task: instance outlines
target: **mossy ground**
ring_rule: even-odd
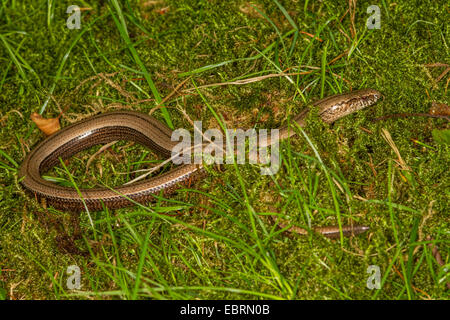
[[[3,1],[0,10],[0,88],[0,164],[0,294],[9,299],[102,298],[170,298],[402,299],[448,299],[446,282],[450,282],[446,269],[437,264],[425,239],[431,236],[449,268],[449,146],[435,141],[431,130],[448,128],[447,120],[424,117],[408,117],[374,122],[374,118],[395,113],[427,113],[433,100],[448,104],[448,75],[435,81],[445,68],[425,65],[438,63],[449,64],[450,12],[447,1],[381,1],[381,30],[366,30],[367,10],[372,1],[357,1],[353,24],[347,1],[279,1],[254,1],[254,8],[246,1],[125,1],[117,7],[115,1],[79,2],[80,7],[93,9],[82,13],[81,30],[66,28],[66,5],[52,1]],[[165,104],[175,128],[192,126],[176,108],[185,109],[190,118],[218,127],[211,108],[223,118],[228,127],[275,128],[306,105],[297,91],[303,91],[306,101],[362,87],[377,88],[386,98],[369,110],[348,117],[330,126],[321,124],[313,114],[305,131],[310,143],[301,133],[282,145],[282,167],[274,177],[260,176],[258,166],[227,166],[172,197],[148,206],[90,213],[95,225],[93,229],[85,212],[80,215],[82,239],[69,238],[78,231],[70,214],[42,208],[25,196],[18,185],[16,165],[43,136],[29,119],[30,113],[42,110],[45,117],[54,117],[64,110],[63,126],[82,116],[119,107],[148,112],[157,104],[151,85],[165,98],[188,76],[192,77]],[[147,167],[150,155],[144,148],[122,142],[98,157],[85,174],[87,160],[97,146],[66,163],[77,183],[92,186],[99,180],[114,187],[132,178],[131,171]],[[315,235],[303,237],[281,233],[263,215],[276,210],[297,226],[346,224],[352,221],[370,226],[370,232],[351,239],[331,240]],[[281,71],[310,73],[290,76],[292,83],[282,76],[242,85],[217,86],[195,90],[194,84],[198,86],[277,73]],[[82,291],[66,289],[67,266],[78,265],[82,271]],[[383,279],[381,291],[366,288],[368,265],[379,265]],[[398,155],[382,136],[383,128],[389,132],[408,170],[404,170]],[[126,21],[128,36],[139,59],[126,42],[121,16]],[[48,174],[67,179],[67,173],[60,166]],[[113,75],[81,82],[100,73]],[[166,121],[160,109],[153,114],[162,121]],[[74,245],[88,254],[75,254]],[[258,59],[244,59],[263,53]]]

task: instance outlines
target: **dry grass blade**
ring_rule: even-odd
[[[396,114],[391,114],[376,118],[371,121],[377,122],[375,121],[381,121],[393,118],[399,118],[418,117],[426,117],[440,119],[444,119],[448,121],[450,121],[450,117],[446,115],[437,114],[429,113],[400,113]]]
[[[284,73],[270,74],[262,76],[233,81],[228,82],[216,83],[199,86],[197,87],[198,89],[212,87],[232,85],[245,85],[251,83],[258,82],[266,79],[280,77],[286,77],[298,75],[307,75],[312,73],[316,70],[320,70],[320,68],[318,67],[306,66],[309,68],[314,70],[308,71],[292,73]],[[336,73],[332,73],[332,75],[339,78],[349,83],[351,82]],[[195,91],[197,88],[190,88],[183,90],[184,92],[188,92]],[[341,56],[336,57],[333,62],[339,59],[343,55],[339,55]],[[292,69],[293,67],[289,68]],[[329,72],[329,70],[326,71]]]
[[[117,143],[117,141],[113,141],[104,145],[88,159],[86,166],[85,174],[87,174],[90,165],[95,158],[97,156],[103,152],[116,143]]]
[[[429,205],[428,208],[428,212],[422,219],[422,221],[418,229],[418,240],[416,241],[420,242],[424,240],[423,228],[426,224],[427,220],[431,218],[434,212],[432,209],[433,205],[436,201],[437,200],[432,200]],[[414,256],[420,248],[420,246],[418,246],[414,249],[413,254]]]
[[[402,169],[402,170],[409,171],[411,170],[404,160],[403,159],[397,147],[390,134],[388,130],[384,128],[382,128],[382,135],[383,137],[395,153],[397,155],[398,163]]]
[[[243,85],[260,81],[270,78],[281,77],[291,76],[298,75],[306,75],[311,73],[314,71],[304,71],[306,72],[290,73],[285,73],[271,74],[245,79],[227,82],[209,84],[197,87],[198,89],[205,88],[218,86],[235,85]],[[192,91],[197,90],[196,88],[189,88],[182,91],[188,92]]]
[[[450,67],[449,67],[443,71],[435,80],[436,83],[440,81],[449,71],[450,73]]]
[[[356,13],[356,8],[357,0],[349,0],[349,13],[351,25],[350,28],[350,30],[353,40],[356,36],[355,17]]]
[[[412,285],[411,286],[414,291],[418,292],[426,296],[428,300],[431,300],[431,296],[429,294],[422,290]],[[397,268],[394,264],[393,267],[394,270],[400,278],[404,281],[404,278],[402,274]]]
[[[93,80],[105,77],[112,77],[118,74],[118,72],[113,72],[115,73],[100,73],[96,75],[90,77],[81,81],[73,91],[75,92],[73,93],[77,93],[80,88],[86,83]]]
[[[156,106],[159,107],[163,106],[165,102],[166,102],[182,87],[187,81],[191,79],[191,76],[188,77],[176,86],[174,90],[168,95],[164,98],[163,97],[162,101]]]

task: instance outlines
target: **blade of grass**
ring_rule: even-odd
[[[141,278],[143,270],[144,263],[147,255],[147,248],[149,240],[150,235],[152,230],[149,227],[144,238],[144,241],[141,246],[141,251],[139,260],[138,267],[136,274],[135,284],[131,297],[132,300],[136,300],[138,292],[140,286]]]
[[[122,38],[128,47],[136,63],[140,68],[147,82],[158,105],[163,101],[147,69],[142,61],[139,56],[129,37],[129,36],[124,16],[121,8],[117,0],[110,0],[114,8],[115,12],[113,12],[109,6],[109,9],[117,28]],[[160,109],[167,124],[172,130],[174,127],[168,111],[166,107],[161,107]]]
[[[0,34],[0,40],[2,41],[3,45],[7,51],[12,61],[16,67],[20,76],[21,76],[24,81],[28,82],[28,79],[25,72],[22,67],[22,65],[19,61],[16,53],[10,45],[9,43],[4,36]]]
[[[322,98],[324,97],[325,89],[326,71],[327,63],[327,54],[328,42],[326,42],[325,46],[324,46],[322,55],[321,64],[321,85],[320,98]]]
[[[7,159],[15,168],[18,168],[19,166],[17,162],[10,156],[5,152],[2,150],[0,150],[0,155],[1,155]]]
[[[237,165],[235,157],[232,157],[233,161],[232,166],[233,164],[241,189],[241,191],[244,197],[245,206],[249,216],[252,229],[252,236],[255,240],[262,257],[261,263],[268,269],[275,278],[283,293],[287,290],[286,297],[292,296],[293,291],[290,283],[281,273],[273,257],[268,249],[264,247],[263,243],[259,237],[256,227],[255,218],[259,219],[250,203],[247,193],[247,189],[244,182]],[[218,122],[223,131],[226,135],[227,150],[232,150],[231,141],[228,130],[226,130],[225,122],[221,116],[220,118],[197,87],[194,80],[192,78],[192,82],[198,93]]]
[[[214,64],[205,66],[194,70],[178,74],[179,77],[189,76],[195,74],[201,73],[205,71],[209,70],[226,65],[231,63],[243,61],[250,61],[254,60],[259,59],[265,54],[269,52],[276,46],[277,42],[276,40],[273,42],[263,50],[262,51],[256,50],[259,53],[255,55],[250,57],[244,58],[240,58],[236,59],[228,60]],[[294,31],[296,30],[290,30],[282,36],[283,39],[296,32]]]
[[[391,203],[392,201],[392,194],[393,190],[392,190],[394,178],[394,174],[392,168],[392,160],[390,159],[388,163],[388,187],[387,185],[388,193],[388,207],[394,238],[399,248],[401,247],[401,243],[399,239],[398,232],[396,225],[396,221]],[[413,294],[408,274],[407,274],[403,259],[404,258],[400,257],[400,263],[403,275],[403,279],[406,287],[408,299],[410,300],[413,298]]]
[[[340,236],[340,241],[342,247],[344,244],[344,240],[342,228],[342,222],[340,210],[339,206],[339,202],[337,196],[333,181],[332,180],[329,173],[320,156],[317,150],[312,142],[304,131],[298,124],[299,123],[293,122],[296,126],[301,132],[309,144],[320,163],[322,168],[324,171],[329,184],[330,190],[332,194],[333,204],[334,202],[336,216],[337,218]]]
[[[47,97],[40,109],[39,114],[43,114],[49,101],[50,101],[52,95],[56,87],[57,83],[61,77],[63,69],[68,58],[72,50],[85,33],[97,22],[108,17],[110,13],[106,13],[101,16],[97,17],[78,33],[77,34],[62,59],[57,70],[54,81],[50,89]]]
[[[95,230],[94,224],[88,208],[85,201],[83,196],[77,184],[76,184],[72,174],[70,172],[66,166],[64,162],[61,158],[59,158],[60,160],[61,165],[62,165],[64,170],[68,176],[72,185],[76,190],[84,206],[90,222],[92,229]]]

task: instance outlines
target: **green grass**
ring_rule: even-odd
[[[449,265],[449,145],[433,139],[432,131],[449,129],[447,120],[417,117],[372,121],[376,117],[397,113],[427,113],[433,100],[448,104],[448,75],[437,83],[433,82],[446,68],[424,66],[433,63],[449,63],[449,8],[445,1],[384,1],[380,3],[382,22],[380,31],[365,28],[370,1],[357,1],[354,30],[346,7],[331,1],[236,1],[163,1],[149,6],[143,1],[81,1],[78,6],[93,9],[82,13],[81,30],[68,30],[66,7],[56,1],[39,0],[23,2],[2,0],[0,7],[0,104],[0,298],[13,299],[334,299],[448,299]],[[34,111],[52,118],[64,110],[63,127],[85,115],[120,107],[147,112],[158,106],[153,115],[173,128],[193,128],[179,110],[185,110],[190,118],[218,128],[274,128],[287,121],[310,102],[329,95],[365,87],[379,89],[386,98],[369,110],[352,115],[332,125],[324,125],[313,112],[305,129],[293,128],[298,134],[281,144],[282,162],[277,175],[261,176],[258,165],[225,165],[220,172],[208,167],[209,176],[167,199],[158,196],[155,203],[111,211],[81,212],[79,229],[76,216],[50,208],[46,210],[24,195],[17,181],[17,169],[26,154],[43,136],[28,117]],[[94,159],[86,172],[87,160],[100,146],[84,151],[45,174],[60,183],[80,187],[103,185],[114,188],[136,177],[135,171],[161,161],[142,146],[121,141]],[[345,225],[351,221],[370,226],[370,232],[351,239],[330,240],[312,233],[307,236],[287,235],[265,218],[274,211],[292,224],[309,229],[316,226]],[[68,290],[66,269],[77,264],[82,270],[82,291]],[[367,290],[367,267],[374,264],[381,268],[382,290]],[[209,84],[242,81],[280,72],[291,74],[247,83],[202,87]],[[394,150],[383,137],[382,129],[387,129],[409,171],[404,170]],[[439,266],[427,244],[436,243],[447,266]],[[185,84],[167,100],[163,100],[185,79]],[[90,78],[100,73],[113,75]]]

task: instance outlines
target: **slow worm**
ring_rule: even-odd
[[[100,210],[105,206],[112,209],[128,206],[133,204],[128,198],[140,203],[145,203],[154,199],[154,195],[161,193],[168,195],[176,189],[194,179],[200,178],[203,172],[202,165],[190,164],[181,165],[164,174],[131,184],[119,186],[113,190],[107,188],[77,189],[60,186],[43,179],[41,175],[60,162],[59,158],[66,159],[83,150],[98,144],[102,144],[117,140],[129,140],[137,142],[166,157],[170,157],[172,148],[178,143],[171,141],[171,130],[151,116],[136,111],[113,111],[92,117],[66,127],[39,143],[26,157],[19,170],[19,178],[23,188],[40,201],[44,201],[48,205],[61,210],[80,211],[85,209],[85,205],[90,210]],[[372,89],[363,89],[348,93],[327,97],[312,104],[318,108],[321,119],[326,123],[330,123],[373,104],[382,97],[381,93]],[[292,119],[300,126],[305,126],[305,120],[309,112],[308,108]],[[295,131],[286,127],[281,127],[279,133],[280,141],[294,135]],[[266,141],[266,145],[270,145],[271,141]]]

